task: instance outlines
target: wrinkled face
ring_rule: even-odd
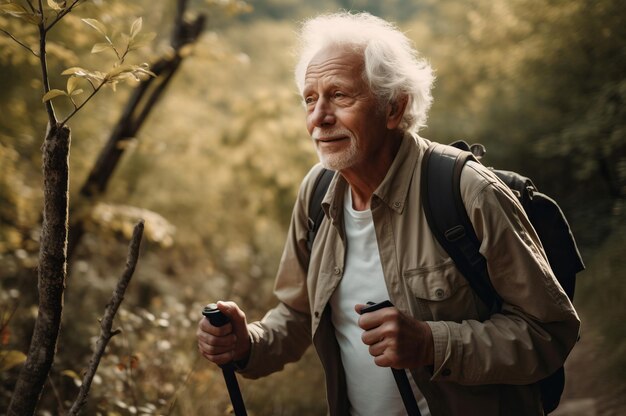
[[[321,162],[326,168],[340,171],[366,164],[370,158],[374,158],[385,133],[386,121],[385,114],[380,108],[376,99],[363,79],[364,59],[361,54],[346,46],[336,46],[323,49],[315,55],[309,64],[306,73],[303,94],[307,112],[306,121],[308,131],[312,138]]]

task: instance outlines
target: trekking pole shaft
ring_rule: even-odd
[[[247,416],[246,410],[236,376],[233,363],[232,362],[224,365],[220,365],[227,388],[235,416]],[[204,308],[202,313],[210,322],[214,326],[220,327],[228,323],[230,319],[219,310],[215,304],[211,304]]]
[[[402,400],[407,411],[408,416],[421,416],[416,400],[405,370],[397,369],[392,369],[392,373],[400,393]]]
[[[233,367],[232,369],[232,364],[226,364],[228,365],[221,366],[225,383],[227,387],[229,395],[234,412],[235,416],[247,416],[247,414],[245,406],[235,373]]]
[[[405,407],[407,411],[408,416],[421,416],[415,397],[405,370],[392,368],[391,370]],[[387,300],[379,303],[367,302],[367,306],[361,310],[361,314],[373,312],[386,307],[393,307],[393,304]]]

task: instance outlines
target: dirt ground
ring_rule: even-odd
[[[565,365],[566,375],[566,384],[560,407],[549,416],[621,416],[626,415],[626,375],[619,377],[609,376],[608,365],[604,359],[608,355],[603,351],[602,338],[581,315],[582,323],[581,338],[570,355]]]

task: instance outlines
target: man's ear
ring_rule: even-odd
[[[392,130],[398,128],[403,116],[407,106],[408,100],[408,95],[402,95],[392,102],[387,105],[387,129]]]

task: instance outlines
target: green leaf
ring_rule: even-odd
[[[8,3],[6,4],[1,4],[0,7],[0,11],[7,14],[14,15],[29,14],[29,12],[22,6],[18,4],[14,3]]]
[[[150,67],[148,63],[143,63],[136,67],[136,71],[143,73],[150,76],[156,77],[156,74],[148,69],[150,68]]]
[[[132,72],[134,66],[130,64],[124,64],[113,68],[113,69],[107,72],[106,77],[108,79],[112,79],[123,73],[130,72]]]
[[[108,49],[113,49],[113,46],[109,43],[95,43],[92,48],[91,53],[99,53],[104,51]]]
[[[82,19],[81,20],[93,28],[106,37],[107,35],[107,29],[105,25],[96,19],[86,18]]]
[[[26,361],[26,355],[20,351],[14,350],[7,351],[0,351],[0,372],[8,370],[16,366],[21,364]]]
[[[148,32],[150,33],[140,34],[132,39],[129,46],[129,50],[135,50],[148,45],[156,36],[156,32]]]
[[[129,35],[125,33],[121,33],[119,37],[120,41],[120,44],[124,45],[128,45],[130,46],[132,39]],[[129,48],[130,50],[130,47]]]
[[[78,84],[79,79],[75,76],[72,76],[68,78],[67,83],[67,93],[71,95],[72,95],[72,93],[76,88]]]
[[[88,72],[84,77],[84,78],[100,83],[104,81],[106,76],[106,74],[99,71],[95,71],[93,72]]]
[[[133,23],[131,27],[130,36],[132,38],[133,38],[141,31],[142,27],[142,17],[138,17]]]
[[[102,82],[105,78],[106,74],[98,71],[90,71],[80,67],[71,67],[62,72],[62,75],[72,75],[77,77],[86,79],[90,81],[94,81],[98,83]]]
[[[64,370],[59,374],[64,375],[76,380],[81,380],[81,378],[75,371],[67,369],[68,370]]]
[[[47,0],[48,6],[55,10],[59,11],[60,10],[63,8],[60,4],[53,0]]]
[[[115,83],[119,82],[133,79],[139,81],[143,78],[157,75],[148,70],[149,66],[146,62],[145,64],[137,65],[125,64],[117,66],[110,71],[106,74],[106,78],[107,82],[111,84],[111,86],[115,91]]]
[[[5,4],[0,4],[0,12],[16,17],[20,18],[34,24],[38,24],[40,21],[40,17],[29,11],[21,5],[14,3],[9,3]]]
[[[79,387],[82,385],[82,380],[81,378],[75,371],[67,369],[67,370],[62,371],[61,374],[66,376],[69,377],[74,380],[75,385]]]
[[[141,79],[141,76],[144,76],[144,78],[154,77],[158,76],[155,73],[149,70],[141,69],[139,69],[133,73],[138,74],[140,74],[139,79]]]
[[[42,97],[42,102],[45,102],[59,96],[67,96],[67,92],[57,89],[53,89],[49,91]]]
[[[84,76],[90,72],[80,67],[71,67],[62,72],[61,75],[67,75]]]

